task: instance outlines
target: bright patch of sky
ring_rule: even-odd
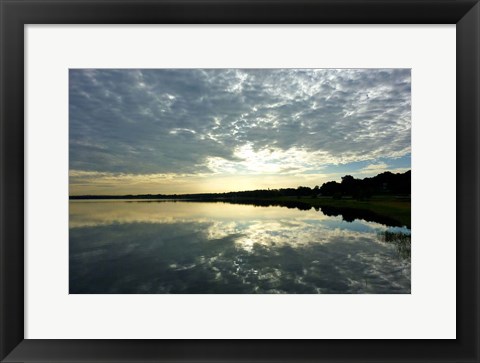
[[[402,172],[410,169],[411,131],[410,69],[150,69],[146,70],[72,69],[70,73],[69,91],[70,137],[70,194],[114,194],[220,192],[236,190],[306,186],[312,187],[348,174],[358,177],[372,176],[384,171]]]

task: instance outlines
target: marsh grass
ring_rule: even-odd
[[[400,232],[384,231],[377,234],[379,238],[382,242],[387,243],[394,244],[400,257],[403,259],[411,258],[411,234]]]
[[[381,196],[377,197],[373,197],[366,201],[349,198],[336,199],[332,197],[321,197],[317,198],[305,197],[295,198],[297,197],[286,197],[272,198],[269,200],[288,201],[292,201],[301,202],[314,207],[330,207],[361,210],[369,211],[378,215],[389,218],[397,222],[398,226],[406,226],[410,229],[411,221],[411,204],[410,199],[401,199],[389,196]]]

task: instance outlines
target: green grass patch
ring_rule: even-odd
[[[310,197],[280,197],[268,200],[300,202],[316,207],[330,207],[354,209],[363,210],[367,210],[379,215],[393,219],[410,228],[411,224],[411,203],[410,199],[406,199],[386,196],[381,196],[377,197],[373,197],[368,200],[357,200],[349,198],[336,199],[329,197],[318,197],[314,198]]]

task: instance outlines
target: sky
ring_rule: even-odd
[[[409,69],[70,69],[69,74],[69,161],[70,195],[172,194],[218,192],[305,186],[313,187],[349,174],[360,179],[386,171],[401,172],[411,169],[411,74]]]

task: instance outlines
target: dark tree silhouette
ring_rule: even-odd
[[[359,199],[367,199],[374,195],[388,195],[409,196],[411,193],[411,171],[406,171],[408,172],[395,174],[390,172],[384,172],[374,177],[361,179],[356,179],[350,175],[342,176],[342,182],[338,183],[331,181],[323,184],[320,189],[320,193],[325,196],[339,197],[344,196],[350,196]]]
[[[321,187],[315,186],[313,189],[305,186],[300,186],[296,188],[268,189],[220,193],[188,194],[173,194],[169,195],[159,194],[125,195],[121,196],[101,195],[70,196],[70,199],[171,199],[210,200],[261,199],[283,197],[304,197],[308,196],[315,197],[319,195],[340,198],[347,196],[359,199],[367,199],[373,195],[386,195],[409,196],[411,192],[411,172],[409,171],[402,174],[396,174],[389,172],[385,172],[371,178],[357,179],[350,175],[343,176],[341,183],[334,181],[325,182]]]

